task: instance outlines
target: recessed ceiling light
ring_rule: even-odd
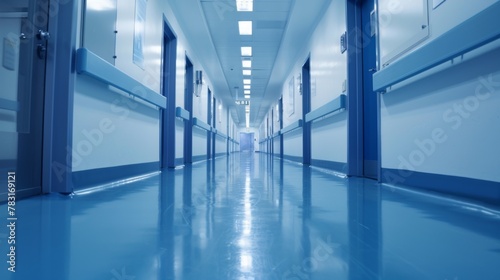
[[[238,22],[239,28],[239,34],[242,35],[252,35],[252,21],[240,21]]]
[[[245,68],[251,68],[252,66],[252,61],[250,60],[242,60],[242,66]]]
[[[252,75],[252,71],[250,70],[243,70],[243,75],[248,76]]]
[[[252,56],[252,47],[241,47],[241,54],[242,56],[246,56],[247,57]]]
[[[250,85],[251,83],[251,79],[243,79],[243,84],[246,85]]]
[[[249,90],[244,90],[244,94],[247,95],[251,94],[251,91]]]
[[[253,0],[236,0],[237,11],[242,12],[252,12],[253,10]]]
[[[251,89],[251,85],[244,85],[244,89],[246,90],[250,90]]]
[[[246,95],[244,96],[246,99],[250,99],[250,95]]]

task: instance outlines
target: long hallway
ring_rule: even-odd
[[[54,194],[33,197],[17,202],[17,273],[1,270],[1,279],[104,279],[108,280],[183,279],[461,279],[500,279],[500,212],[478,205],[432,195],[387,187],[367,179],[347,178],[328,172],[260,154],[238,153],[229,156],[151,175],[138,181],[116,183],[101,189],[88,190],[69,196]],[[0,218],[7,221],[7,206],[3,203]]]

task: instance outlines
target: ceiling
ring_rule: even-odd
[[[243,93],[243,79],[251,79],[251,91],[249,123],[250,127],[259,127],[270,108],[280,98],[285,80],[299,59],[305,60],[299,56],[303,52],[310,37],[319,20],[332,0],[253,0],[253,12],[237,12],[236,7],[236,0],[173,0],[172,6],[183,32],[204,68],[212,84],[215,95],[225,103],[229,108],[234,121],[242,128],[246,125],[245,106],[235,104],[235,100],[245,100]],[[242,58],[241,51],[241,46],[251,46],[253,50],[252,57],[251,76],[243,76]],[[242,20],[253,22],[253,35],[239,35],[238,24]]]

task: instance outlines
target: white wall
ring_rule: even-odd
[[[194,126],[193,129],[193,149],[192,153],[193,157],[202,156],[207,155],[207,131],[204,130],[198,127]]]
[[[495,3],[499,1],[497,0],[470,1],[464,0],[447,0],[434,9],[432,0],[428,0],[427,11],[420,11],[422,5],[422,1],[385,0],[379,0],[379,30],[381,38],[380,49],[382,64],[386,61],[382,58],[394,50],[399,50],[403,55],[429,43],[434,39]],[[425,30],[428,35],[423,40],[417,41],[412,36],[420,37],[416,34],[421,30],[417,18],[426,12],[428,16],[428,22],[429,26]],[[407,41],[406,47],[402,48],[394,47],[403,43]],[[391,56],[403,57],[395,53]],[[415,25],[412,28],[411,24]]]
[[[482,56],[389,93],[383,95],[381,116],[382,124],[382,168],[407,169],[422,172],[465,177],[495,181],[500,181],[498,170],[500,163],[500,148],[498,144],[500,140],[499,124],[500,116],[498,109],[500,105],[500,48]]]
[[[313,36],[312,42],[311,59],[311,110],[314,110],[340,96],[343,92],[343,84],[347,78],[347,62],[346,53],[342,54],[340,48],[340,37],[342,33],[346,31],[346,17],[345,15],[346,5],[345,1],[333,1],[323,20],[319,25]],[[312,123],[312,128],[311,143],[312,147],[311,154],[312,159],[346,163],[347,161],[347,121],[345,112],[342,112],[337,115]]]
[[[302,128],[300,128],[295,130],[284,135],[284,156],[302,157],[303,155],[303,145]]]
[[[73,146],[73,171],[77,171],[107,167],[159,161],[159,110],[130,99],[123,94],[113,92],[106,86],[88,77],[79,76],[76,83],[74,101]]]
[[[343,93],[343,84],[347,77],[346,66],[346,53],[342,54],[340,50],[340,37],[346,30],[346,20],[345,13],[346,1],[333,1],[318,24],[302,54],[298,56],[297,63],[283,85],[283,103],[284,109],[283,124],[284,128],[302,118],[302,96],[298,89],[302,67],[310,55],[311,91],[311,110],[314,110],[333,100]],[[312,159],[347,163],[347,122],[345,116],[335,116],[312,124]],[[302,156],[302,137],[296,132],[284,135],[284,155]],[[292,102],[289,93],[289,81],[294,79],[294,91],[295,105],[293,109],[294,113],[290,115]]]
[[[73,155],[75,159],[82,158],[81,162],[74,165],[74,171],[78,171],[132,164],[154,162],[159,161],[160,131],[159,110],[155,108],[125,97],[121,94],[89,78],[78,75],[76,84],[74,110]],[[168,1],[148,0],[147,6],[144,53],[144,70],[133,63],[133,40],[135,1],[117,1],[117,14],[116,55],[115,66],[119,69],[155,92],[160,93],[161,82],[163,31],[163,16],[164,14],[177,37],[176,106],[184,107],[184,102],[186,53],[196,69],[205,72],[196,55],[191,49],[188,41],[181,29]],[[192,115],[207,123],[207,90],[211,85],[210,78],[204,75],[204,83],[201,96],[193,98],[193,110]],[[206,133],[193,133],[193,155],[206,155]],[[183,151],[183,121],[176,121],[176,158],[182,157]],[[103,137],[96,137],[95,146],[88,138],[89,133],[83,133],[101,128],[108,132],[102,132]],[[86,151],[91,148],[91,152]]]
[[[500,150],[498,144],[500,140],[499,124],[500,116],[498,109],[500,105],[500,49],[497,41],[491,45],[455,61],[443,65],[416,78],[396,86],[381,97],[382,167],[392,169],[406,169],[420,172],[472,178],[499,182]],[[440,7],[430,12],[430,27],[431,37],[421,45],[429,43],[438,35],[453,27],[496,1],[445,1]],[[408,172],[398,172],[399,179],[404,179]]]

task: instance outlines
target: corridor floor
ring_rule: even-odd
[[[254,280],[295,279],[438,279],[444,280],[500,279],[500,211],[472,203],[379,185],[374,181],[356,178],[346,178],[330,173],[258,154],[241,153],[175,170],[169,170],[126,184],[116,184],[104,189],[64,196],[55,194],[30,198],[18,202],[16,233],[16,273],[8,272],[8,229],[5,225],[0,228],[1,265],[0,279],[44,280],[73,279],[96,280],[215,279]],[[7,205],[0,204],[0,219],[7,225]]]

